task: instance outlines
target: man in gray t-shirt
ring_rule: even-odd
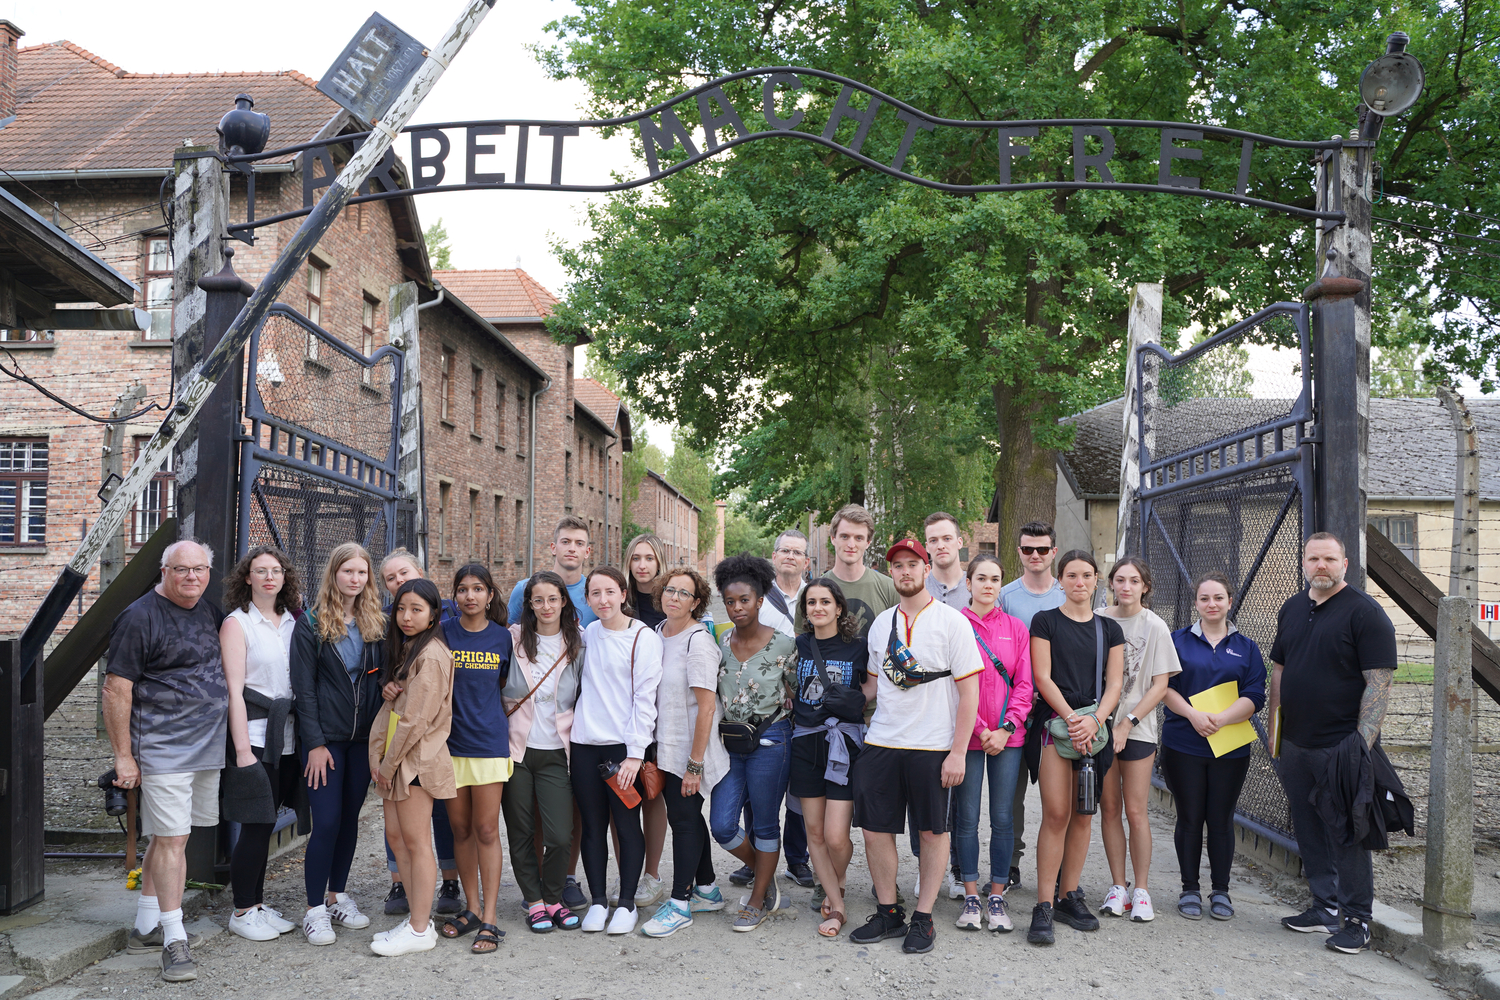
[[[182,921],[181,901],[185,876],[185,849],[193,826],[217,826],[220,770],[225,766],[228,695],[217,632],[224,615],[204,597],[213,557],[206,547],[188,539],[169,545],[162,557],[162,581],[118,616],[111,630],[104,695],[104,716],[115,759],[115,785],[127,789],[140,788],[143,829],[151,840],[143,862],[142,892],[128,946],[135,954],[161,948],[163,978],[171,982],[197,978]]]

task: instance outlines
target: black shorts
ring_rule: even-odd
[[[939,834],[948,832],[952,790],[941,786],[941,766],[950,751],[889,748],[867,744],[861,754],[852,780],[854,809],[853,825],[869,832],[899,834],[908,831],[908,809],[916,830]]]
[[[1143,740],[1127,739],[1125,749],[1115,755],[1116,759],[1123,761],[1132,761],[1148,759],[1154,755],[1157,750],[1157,745],[1153,742]]]
[[[852,774],[862,751],[847,735],[839,734],[849,751],[850,763],[850,781],[842,786],[825,778],[829,754],[828,737],[821,732],[793,738],[791,748],[789,791],[792,796],[799,798],[821,797],[838,801],[851,801],[853,797]]]

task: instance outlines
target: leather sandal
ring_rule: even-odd
[[[454,939],[474,932],[483,926],[478,915],[466,909],[461,912],[445,920],[440,931],[443,936],[450,939]]]
[[[478,954],[490,954],[497,950],[505,932],[501,930],[495,925],[482,922],[471,946],[471,953]]]
[[[818,929],[819,935],[828,938],[834,938],[839,936],[847,919],[845,914],[840,911],[833,911],[825,915],[824,925],[832,920],[838,924],[830,933],[821,924]]]

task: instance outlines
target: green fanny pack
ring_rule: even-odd
[[[1075,710],[1078,716],[1093,715],[1098,722],[1098,700],[1103,695],[1103,670],[1105,650],[1104,639],[1104,627],[1097,611],[1094,616],[1096,640],[1096,664],[1095,703]],[[1084,756],[1074,746],[1069,736],[1067,720],[1061,716],[1053,716],[1046,724],[1059,757],[1068,760],[1076,760]],[[1105,749],[1109,736],[1107,727],[1100,721],[1098,731],[1087,752],[1087,756],[1094,757]]]

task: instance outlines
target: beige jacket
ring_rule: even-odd
[[[456,797],[455,776],[447,745],[452,719],[453,662],[451,653],[439,635],[422,650],[395,702],[384,702],[370,730],[369,753],[371,771],[392,780],[391,790],[379,792],[386,799],[403,802],[408,796],[411,783],[419,778],[422,788],[437,800]],[[385,746],[392,711],[400,716],[388,750]]]

